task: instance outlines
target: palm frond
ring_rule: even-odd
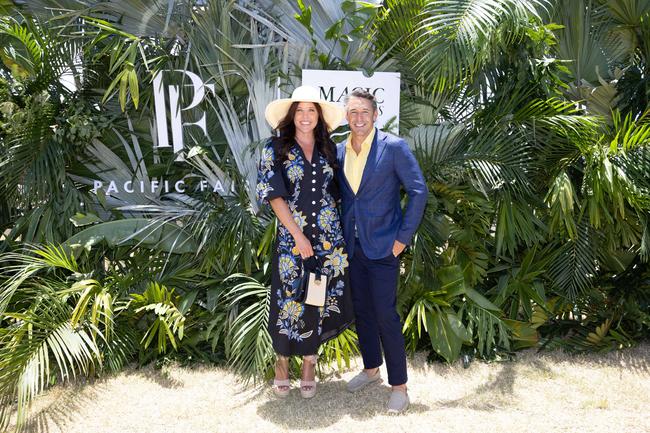
[[[336,361],[336,365],[339,370],[350,367],[350,361],[351,357],[358,356],[360,355],[360,351],[358,347],[358,338],[357,333],[350,329],[347,329],[335,338],[330,340],[321,346],[321,352],[319,356],[319,365],[328,365],[335,361]]]
[[[599,82],[599,77],[607,77],[609,70],[607,59],[602,48],[608,27],[605,22],[598,20],[595,2],[579,3],[568,0],[560,0],[555,10],[557,22],[563,26],[558,32],[560,33],[559,42],[559,52],[560,58],[572,60],[567,66],[571,70],[575,83],[596,86]]]
[[[275,356],[270,336],[268,332],[270,289],[262,283],[251,277],[241,274],[236,274],[230,277],[232,282],[241,281],[229,290],[226,297],[230,317],[226,341],[226,353],[230,364],[234,367],[248,380],[257,380],[265,377]]]
[[[65,245],[71,248],[89,248],[101,242],[105,242],[110,246],[142,246],[161,251],[177,254],[192,253],[196,252],[196,244],[190,235],[179,226],[163,219],[150,218],[128,218],[94,225],[80,232],[66,240]],[[150,208],[139,206],[134,206],[125,208],[132,211],[143,210],[150,210]],[[159,209],[156,207],[151,207],[151,211]]]
[[[464,154],[466,150],[465,135],[466,128],[461,125],[456,125],[449,123],[444,123],[437,125],[421,125],[409,131],[407,140],[423,170],[427,179],[434,179],[439,177],[444,174],[452,175],[463,159]],[[454,180],[446,178],[449,182]]]
[[[309,0],[301,2],[286,0],[275,1],[267,0],[258,1],[259,9],[267,12],[288,37],[290,43],[298,48],[314,46],[316,53],[326,53],[326,57],[331,57],[367,70],[376,67],[370,35],[373,31],[372,17],[366,16],[375,11],[381,2],[374,0],[363,2],[347,2],[340,0]],[[356,37],[345,37],[345,43],[339,43],[336,37],[336,33],[352,34]]]
[[[467,326],[473,336],[477,341],[477,348],[480,355],[485,358],[489,358],[495,354],[499,350],[510,350],[510,332],[505,322],[495,313],[470,303],[466,305],[460,313],[466,317],[468,322]]]
[[[521,202],[513,198],[511,194],[507,192],[501,196],[497,205],[496,214],[495,248],[496,254],[501,255],[507,251],[511,257],[515,255],[517,249],[521,244],[530,247],[542,243],[546,238],[547,228],[537,215],[535,207],[529,203]]]
[[[3,280],[0,286],[0,314],[4,313],[16,291],[20,288],[23,283],[43,270],[63,269],[71,273],[78,273],[81,271],[73,255],[63,247],[57,246],[44,245],[42,246],[34,247],[23,252],[11,252],[0,255],[0,263],[3,263],[2,270],[0,274]]]
[[[598,235],[585,221],[578,223],[577,237],[573,240],[568,240],[558,248],[549,269],[549,275],[553,281],[559,293],[570,300],[574,300],[580,295],[585,293],[592,287],[593,279],[597,272],[596,268],[599,248]]]
[[[155,282],[151,282],[142,294],[134,293],[130,295],[133,299],[131,306],[134,310],[134,317],[140,318],[144,316],[146,320],[150,322],[140,342],[141,346],[146,350],[155,339],[157,354],[164,354],[167,350],[167,342],[170,342],[174,350],[178,350],[179,343],[177,341],[183,340],[186,317],[179,309],[177,305],[178,301],[174,293],[174,289],[170,289]]]
[[[264,119],[264,108],[276,96],[277,86],[270,84],[269,78],[274,72],[268,70],[271,54],[284,55],[272,44],[264,43],[257,32],[255,21],[251,21],[249,28],[241,28],[242,24],[235,21],[231,23],[232,4],[215,6],[195,15],[195,25],[192,35],[194,42],[192,57],[197,64],[202,66],[216,86],[215,96],[207,102],[218,120],[241,178],[245,183],[251,205],[256,212],[258,208],[254,187],[256,183],[258,149],[251,145],[270,135],[270,130]],[[234,103],[238,85],[247,88],[246,111],[245,115],[238,111],[238,106]],[[283,65],[284,61],[279,61],[276,65]],[[272,34],[267,40],[273,40]],[[218,54],[215,59],[215,49]]]
[[[435,1],[431,0],[426,3],[417,31],[421,42],[411,54],[416,70],[423,80],[432,83],[432,88],[439,90],[452,88],[477,72],[487,56],[485,51],[489,46],[488,42],[502,27],[506,29],[504,43],[509,44],[515,43],[522,37],[529,19],[540,19],[537,8],[545,8],[549,3],[544,0],[525,1],[521,0],[471,0]]]
[[[545,199],[550,208],[550,218],[549,231],[552,233],[565,233],[569,239],[575,239],[577,235],[576,218],[576,214],[580,213],[578,198],[574,186],[566,172],[562,171],[555,179]]]
[[[56,372],[63,382],[80,374],[89,375],[100,356],[96,342],[85,327],[73,327],[70,321],[71,309],[52,292],[40,293],[47,296],[36,301],[30,309],[23,313],[10,313],[6,312],[2,314],[3,321],[12,321],[15,326],[7,328],[0,337],[0,393],[3,403],[0,412],[0,424],[6,424],[12,401],[17,400],[17,424],[19,428],[25,423],[30,403],[50,382],[54,371],[50,366],[50,360],[54,359],[56,366]]]
[[[478,190],[482,191],[486,194],[495,190],[504,189],[520,196],[530,195],[532,189],[529,177],[530,166],[532,161],[531,148],[523,132],[517,129],[504,128],[496,126],[477,131],[469,143],[468,148],[464,156],[464,164]]]

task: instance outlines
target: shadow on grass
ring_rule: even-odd
[[[81,411],[95,404],[101,404],[101,396],[106,390],[106,382],[115,376],[109,373],[97,378],[81,382],[71,383],[64,387],[58,386],[48,392],[59,394],[52,403],[31,414],[24,430],[25,433],[47,433],[53,430],[64,432],[69,431],[69,427],[74,423],[74,417]],[[128,377],[139,377],[155,383],[164,389],[174,389],[182,387],[183,383],[171,377],[166,369],[157,369],[149,366],[142,369],[127,368],[116,374]]]
[[[184,384],[170,375],[169,368],[164,367],[162,368],[156,368],[152,366],[148,366],[138,369],[127,369],[121,374],[127,377],[140,377],[153,382],[165,389],[175,389],[182,388]]]
[[[308,428],[323,428],[333,425],[343,418],[348,417],[360,421],[367,420],[379,416],[403,416],[401,415],[387,415],[386,406],[391,391],[390,386],[375,384],[353,394],[346,391],[346,381],[339,380],[330,382],[319,383],[316,396],[308,400],[302,398],[297,388],[292,389],[291,394],[285,399],[275,398],[269,391],[269,400],[263,403],[258,407],[257,412],[260,417],[285,429],[303,431]],[[406,415],[420,414],[431,410],[426,405],[415,402],[410,405]]]
[[[479,386],[471,392],[461,398],[447,401],[442,401],[436,405],[442,408],[467,408],[480,411],[491,411],[500,410],[513,405],[514,393],[514,386],[517,374],[516,371],[516,366],[514,362],[506,362],[499,365],[503,368],[501,368],[494,379],[484,384]]]
[[[51,431],[55,425],[57,430],[63,432],[68,431],[70,425],[74,423],[74,417],[81,409],[96,403],[99,396],[104,391],[102,380],[93,380],[83,383],[76,383],[69,385],[64,388],[60,387],[50,391],[58,394],[57,398],[50,404],[31,414],[23,430],[26,433],[46,433]]]
[[[569,362],[576,365],[592,365],[600,367],[605,367],[620,368],[632,373],[639,374],[650,375],[650,345],[647,340],[637,346],[630,348],[602,353],[568,353],[560,350],[552,351],[542,351],[538,353],[536,350],[529,350],[523,353],[519,358],[523,361],[527,361],[535,358],[555,363]]]
[[[534,367],[539,367],[546,363],[550,365],[556,365],[562,363],[569,363],[579,366],[590,366],[621,368],[632,373],[650,375],[650,341],[645,341],[635,347],[605,352],[570,353],[560,350],[547,351],[535,349],[528,349],[516,352],[514,360],[491,361],[473,360],[468,369],[464,369],[460,360],[450,364],[439,362],[429,362],[424,352],[417,353],[409,357],[409,369],[422,374],[433,374],[443,377],[458,375],[463,375],[465,371],[471,373],[472,367],[478,363],[487,363],[495,365],[506,365],[513,362],[519,365],[535,364]]]

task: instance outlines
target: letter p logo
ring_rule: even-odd
[[[191,103],[186,107],[181,108],[179,99],[180,91],[179,86],[173,85],[168,86],[171,121],[171,127],[173,147],[173,151],[177,156],[176,160],[184,160],[180,152],[184,149],[183,134],[183,127],[197,125],[208,139],[209,137],[206,127],[206,116],[204,112],[197,122],[182,122],[182,111],[190,110],[198,106],[205,96],[205,88],[214,92],[214,84],[205,84],[200,77],[193,72],[182,70],[175,70],[172,72],[179,72],[184,74],[189,78],[190,82],[184,86],[193,86],[194,92]],[[156,127],[158,147],[172,147],[169,142],[168,133],[166,111],[166,103],[165,90],[163,80],[163,72],[158,72],[153,79],[154,91],[154,98],[156,118]]]

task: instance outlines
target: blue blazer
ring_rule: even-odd
[[[354,253],[355,224],[357,230],[357,234],[365,255],[371,259],[384,258],[391,254],[394,241],[398,240],[408,246],[420,223],[426,205],[428,192],[422,172],[413,154],[404,140],[377,129],[364,170],[357,194],[353,192],[344,174],[346,147],[344,142],[337,146],[337,157],[339,164],[338,176],[342,205],[342,221],[344,238],[348,249],[348,256],[352,257]],[[400,189],[402,185],[410,198],[403,214],[400,204]]]

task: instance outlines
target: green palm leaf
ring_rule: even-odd
[[[66,270],[72,273],[77,273],[81,271],[74,257],[62,247],[58,246],[43,245],[43,246],[34,247],[23,252],[11,252],[0,255],[0,263],[3,263],[1,274],[2,282],[0,286],[0,314],[4,313],[16,291],[28,280],[43,270],[50,270],[61,269]]]
[[[422,125],[410,130],[408,135],[407,140],[423,170],[427,179],[440,178],[440,176],[446,174],[451,175],[454,170],[456,170],[462,161],[466,150],[465,133],[466,129],[461,125],[456,125],[449,123],[444,123],[437,125]]]
[[[0,0],[0,14],[4,15],[8,15],[15,7],[14,1],[10,0]]]
[[[337,337],[330,340],[321,346],[319,357],[319,365],[326,365],[330,364],[334,361],[336,361],[336,365],[339,370],[350,367],[350,361],[351,357],[360,355],[360,351],[358,347],[358,338],[357,333],[350,329],[347,329],[337,336]]]
[[[417,32],[420,39],[420,45],[413,50],[412,57],[416,70],[423,80],[430,82],[433,89],[442,90],[453,87],[475,74],[481,67],[488,56],[487,51],[490,47],[490,41],[498,33],[502,36],[500,43],[511,44],[516,43],[524,33],[529,19],[540,19],[536,8],[545,8],[549,3],[544,0],[453,0],[437,1],[429,0],[425,6]]]
[[[231,288],[225,295],[230,317],[226,337],[226,354],[230,364],[240,372],[248,380],[253,379],[254,381],[266,377],[275,355],[268,331],[270,288],[251,277],[241,274],[236,274],[228,278],[233,282],[242,281]]]
[[[580,295],[585,293],[592,287],[593,279],[597,272],[596,267],[599,247],[598,234],[583,221],[578,225],[577,236],[574,240],[569,240],[558,248],[549,269],[549,274],[561,294],[568,299],[573,301]]]
[[[0,337],[0,398],[3,403],[0,412],[0,424],[6,424],[12,402],[17,399],[18,407],[18,424],[19,429],[26,420],[28,407],[35,396],[50,383],[54,372],[49,365],[52,358],[55,362],[57,375],[63,381],[73,378],[79,373],[86,375],[91,373],[91,366],[95,365],[100,356],[96,342],[85,327],[73,327],[70,321],[71,309],[52,292],[47,290],[39,292],[41,299],[36,301],[32,308],[23,313],[3,313],[2,320],[14,322],[14,326],[4,329]]]
[[[188,233],[178,226],[169,222],[154,219],[138,218],[125,219],[98,224],[84,230],[69,238],[64,244],[69,247],[80,247],[88,249],[99,242],[106,242],[110,247],[121,246],[142,246],[162,251],[179,254],[196,252],[197,248],[195,243]],[[130,207],[129,209],[141,209],[138,207]]]

